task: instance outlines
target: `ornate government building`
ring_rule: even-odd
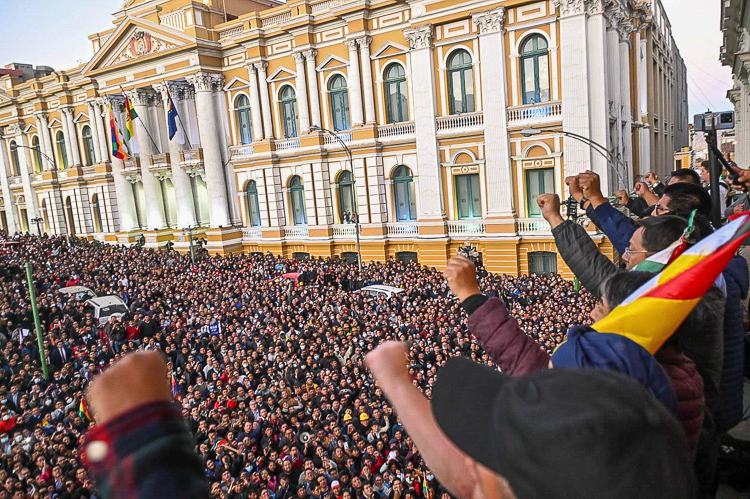
[[[210,252],[268,252],[301,258],[322,255],[356,259],[356,231],[359,227],[363,260],[412,259],[439,267],[467,241],[478,249],[490,270],[512,274],[557,269],[558,261],[550,231],[534,202],[540,192],[565,193],[564,177],[589,169],[598,172],[611,193],[662,160],[672,163],[676,107],[672,98],[679,55],[673,43],[659,0],[288,0],[128,0],[114,16],[114,27],[90,36],[94,54],[86,64],[67,70],[12,64],[0,72],[0,214],[4,230],[68,234],[114,243],[131,243],[143,236],[149,248],[173,242],[178,250],[187,250],[186,227],[205,239]],[[127,161],[113,157],[110,108],[120,134],[125,130],[124,100],[127,95],[138,115]],[[179,115],[177,134],[169,140],[168,92]],[[615,161],[609,161],[570,132],[605,146]],[[612,249],[601,236],[593,236],[607,253]]]

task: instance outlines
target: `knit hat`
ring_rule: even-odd
[[[555,368],[568,367],[573,368],[596,369],[620,372],[636,380],[666,406],[673,414],[677,414],[677,400],[670,379],[665,371],[652,355],[641,346],[625,336],[609,333],[599,333],[585,326],[575,326],[568,331],[567,341],[561,344],[553,354],[551,360]]]

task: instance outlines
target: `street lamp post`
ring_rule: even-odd
[[[43,221],[44,221],[42,217],[37,216],[37,217],[31,219],[30,221],[35,224],[36,224],[38,232],[39,237],[41,237],[42,236],[41,225]]]
[[[189,248],[190,252],[191,262],[194,266],[195,262],[195,256],[194,247],[193,240],[194,242],[193,235],[193,230],[195,230],[191,227],[187,227],[182,230],[183,234],[187,233],[189,238]]]
[[[627,185],[618,168],[622,166],[627,173],[627,165],[620,159],[619,155],[616,156],[604,146],[594,141],[587,137],[571,132],[559,129],[546,129],[545,131],[555,132],[586,144],[606,159],[609,164],[615,164],[614,171],[623,188],[627,189]],[[541,129],[529,128],[521,131],[521,136],[528,137],[539,135],[543,132]]]
[[[351,151],[342,138],[338,134],[334,132],[316,125],[312,125],[309,131],[320,131],[328,134],[334,137],[343,147],[348,157],[352,179],[351,199],[353,212],[353,220],[355,227],[357,253],[358,267],[358,276],[360,276],[362,271],[361,242],[360,244],[360,224],[356,199],[354,193],[356,185],[356,179],[353,167],[353,157]]]

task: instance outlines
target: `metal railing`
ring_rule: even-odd
[[[551,228],[549,223],[544,218],[530,218],[526,219],[517,219],[517,231],[519,235],[524,236],[547,235],[551,235]]]
[[[509,123],[546,121],[562,117],[562,102],[547,102],[549,103],[527,105],[509,108],[507,112]]]
[[[396,123],[384,125],[378,127],[378,136],[381,138],[402,136],[415,135],[415,127],[414,122],[402,122],[400,123]]]
[[[250,228],[242,227],[243,240],[256,240],[262,238],[262,230],[259,228]]]
[[[481,222],[452,221],[448,221],[448,232],[450,236],[481,235],[485,233],[485,224]]]
[[[305,238],[309,236],[309,231],[307,227],[302,227],[288,226],[284,228],[286,238]]]
[[[232,38],[243,33],[245,28],[242,26],[237,26],[227,29],[223,30],[219,32],[219,41],[227,39]]]
[[[483,113],[472,113],[468,114],[465,114],[441,117],[436,118],[436,128],[438,132],[452,130],[458,130],[468,128],[481,127],[484,123],[484,117]]]
[[[300,147],[300,138],[292,138],[290,139],[279,140],[275,141],[275,146],[277,151],[289,150],[296,149]]]
[[[230,146],[230,157],[232,160],[237,159],[248,157],[254,155],[254,145],[250,144],[242,144],[244,145]]]
[[[172,12],[159,17],[159,23],[168,27],[182,31],[185,29],[185,22],[184,11],[179,11],[177,12]]]
[[[291,11],[287,11],[267,18],[261,19],[261,27],[263,28],[269,26],[278,25],[290,21],[292,16]]]
[[[386,225],[387,231],[387,236],[391,237],[408,236],[416,236],[419,232],[417,223],[390,223]]]

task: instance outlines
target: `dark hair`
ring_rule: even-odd
[[[643,247],[648,251],[654,253],[664,250],[677,240],[679,239],[688,225],[686,220],[680,217],[672,215],[665,215],[663,216],[646,218],[638,221],[635,226],[643,228],[642,243]]]
[[[701,185],[701,179],[699,175],[695,170],[689,169],[680,169],[672,172],[669,178],[678,178],[684,183],[690,183],[698,185]]]
[[[600,287],[600,295],[606,299],[611,311],[618,306],[629,296],[652,278],[655,277],[653,273],[637,271],[619,272],[612,275],[603,282]]]
[[[663,195],[670,198],[669,202],[667,206],[672,212],[684,214],[688,214],[697,208],[699,214],[708,217],[711,215],[711,198],[707,191],[699,185],[687,183],[677,183],[666,187]]]

